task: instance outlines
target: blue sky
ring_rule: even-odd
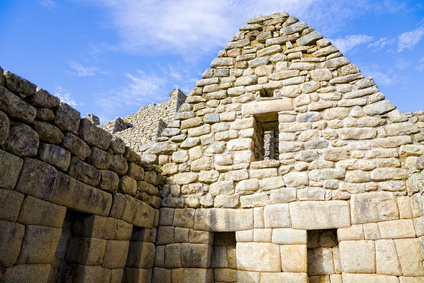
[[[308,0],[243,0],[84,0],[0,0],[0,66],[25,78],[54,94],[80,111],[82,116],[91,113],[98,115],[102,124],[116,117],[123,117],[136,112],[140,106],[166,101],[171,90],[178,87],[188,94],[210,63],[238,29],[250,17],[284,11],[305,21],[319,31],[344,53],[346,57],[359,67],[365,76],[372,76],[383,94],[406,113],[424,109],[424,1]]]

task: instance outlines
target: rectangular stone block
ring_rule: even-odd
[[[212,254],[212,249],[210,245],[206,244],[181,244],[181,261],[182,267],[191,268],[209,268],[211,264]]]
[[[287,228],[282,228],[284,229],[273,229],[272,234],[272,242],[277,244],[288,245],[294,245],[307,244],[307,231],[305,230],[299,230]]]
[[[307,248],[306,244],[304,245],[284,245],[280,246],[281,261],[282,267],[283,272],[302,272],[306,273],[308,270],[307,262],[308,262]]]
[[[344,201],[328,201],[324,202],[318,201],[305,201],[301,202],[289,203],[290,210],[290,214],[292,221],[292,227],[299,229],[328,229],[341,228],[350,226],[350,215],[348,202]]]
[[[193,228],[194,222],[195,209],[187,208],[185,209],[175,209],[175,211],[173,225],[177,227]]]
[[[272,272],[272,271],[277,272],[281,271],[281,263],[279,245],[272,244],[266,243],[237,243],[236,247],[237,257],[237,268],[241,270],[251,271]]]
[[[37,198],[31,196],[27,196],[24,201],[19,215],[18,221],[23,224],[28,224],[60,228],[62,227],[66,212],[66,207],[57,205]]]
[[[351,204],[352,224],[365,223],[376,222],[381,221],[394,220],[399,218],[399,214],[397,206],[396,199],[393,193],[385,192],[368,192],[363,194],[356,194],[351,196]]]
[[[25,233],[22,244],[21,251],[18,259],[18,263],[23,264],[33,264],[52,263],[62,231],[61,229],[39,226],[31,225],[27,225],[25,229]]]
[[[152,278],[152,282],[156,282],[171,283],[172,277],[172,271],[173,270],[156,267],[153,270]]]
[[[72,237],[69,243],[69,246],[66,255],[66,261],[70,263],[80,264],[87,265],[98,265],[102,264],[105,252],[106,244],[106,240],[102,239],[83,237]]]
[[[418,239],[395,239],[395,244],[397,252],[403,275],[406,276],[424,276],[423,257],[419,246]]]
[[[303,283],[308,282],[308,274],[306,273],[295,273],[285,272],[282,272],[278,273],[261,273],[260,276],[260,282],[266,283],[283,282]],[[240,282],[259,282],[259,277],[257,281],[237,281]]]
[[[360,225],[355,225],[349,226],[351,227],[337,229],[337,233],[338,241],[353,240],[364,240],[364,236],[363,227],[360,223]]]
[[[0,149],[0,188],[12,190],[14,188],[19,176],[23,163],[22,159],[14,155]]]
[[[236,209],[197,209],[194,222],[194,228],[198,230],[214,231],[219,232],[228,232],[235,231],[253,229],[253,209],[234,210]]]
[[[183,268],[181,269],[173,269],[172,272],[172,282],[190,283],[195,282],[212,282],[213,278],[213,273],[211,269],[189,268]]]
[[[168,268],[180,268],[181,266],[181,245],[179,244],[170,244],[165,247],[165,263],[164,267]]]
[[[381,282],[390,283],[399,283],[399,279],[395,276],[391,276],[375,274],[361,274],[343,273],[342,276],[343,283],[355,283],[362,282],[377,283]]]
[[[380,232],[381,238],[393,239],[400,238],[415,238],[416,236],[413,221],[412,219],[403,219],[401,220],[397,220],[381,222],[378,223],[379,228]]]
[[[289,206],[288,204],[272,204],[274,205],[269,205],[265,206],[264,211],[264,219],[265,227],[270,228],[283,228],[290,227],[290,223]]]
[[[130,243],[129,241],[123,241],[107,240],[106,245],[105,252],[103,260],[102,267],[106,268],[110,268],[121,269],[125,267]],[[135,252],[133,249],[131,252]]]
[[[341,241],[339,244],[340,257],[342,268],[344,272],[363,273],[375,273],[376,268],[375,251],[374,241]]]
[[[397,255],[396,248],[395,244],[393,240],[379,240],[375,242],[376,254],[376,270],[378,274],[382,274],[398,276],[402,275],[399,260]]]
[[[52,269],[51,264],[19,264],[21,265],[16,265],[8,268],[7,271],[2,278],[2,282],[49,282],[49,276]]]
[[[293,109],[293,101],[290,99],[278,99],[280,100],[269,101],[251,102],[243,105],[242,108],[242,113],[244,116],[247,115],[255,115],[275,112],[291,110]]]
[[[19,255],[21,247],[22,241],[25,231],[25,226],[21,224],[7,221],[0,221],[0,259],[4,262],[6,266],[10,266],[15,264]]]
[[[0,210],[0,220],[5,220],[15,222],[18,218],[22,203],[24,198],[24,194],[11,190],[4,189],[0,189],[0,202],[2,206]]]
[[[141,268],[148,269],[152,268],[154,264],[155,252],[155,244],[148,242],[131,242],[129,246],[128,255],[126,263],[126,267]]]

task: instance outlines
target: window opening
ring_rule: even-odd
[[[236,243],[235,232],[214,232],[213,250],[212,265],[214,277],[214,282],[237,282],[237,270],[236,247]]]

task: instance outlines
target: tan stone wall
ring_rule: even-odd
[[[163,180],[156,165],[142,162],[139,156],[119,139],[92,124],[88,119],[81,119],[79,112],[33,84],[11,73],[0,71],[0,259],[8,268],[1,282],[57,282],[60,278],[77,282],[120,282],[124,278],[129,282],[143,282],[150,281],[154,261],[156,233],[159,217],[158,209],[160,204],[160,185]]]

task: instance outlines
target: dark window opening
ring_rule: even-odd
[[[330,282],[330,278],[334,276],[340,276],[341,272],[338,248],[337,229],[331,229],[329,230],[313,230],[307,231],[307,241],[308,263],[308,274],[310,282]]]
[[[214,232],[213,250],[212,265],[214,277],[214,282],[237,282],[237,268],[236,247],[236,243],[235,232]]]
[[[278,124],[277,113],[268,113],[264,114],[255,116],[256,121],[256,125],[254,139],[254,152],[255,160],[268,160],[270,159],[279,160],[279,131]]]

